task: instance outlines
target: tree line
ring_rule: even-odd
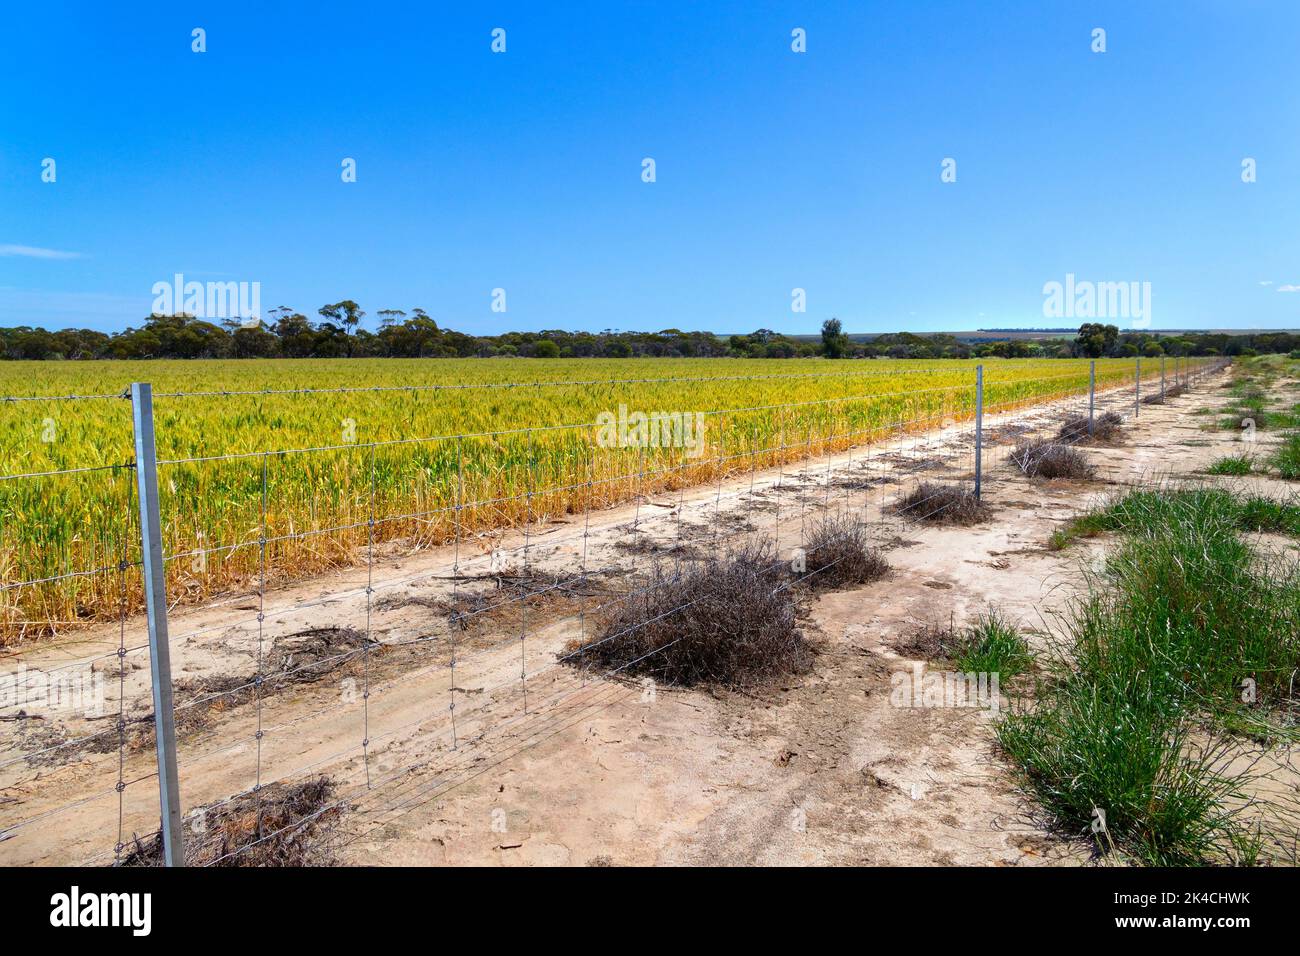
[[[1086,322],[1074,338],[995,338],[967,341],[948,334],[893,333],[870,336],[847,336],[838,318],[825,321],[820,337],[787,335],[768,329],[723,337],[710,332],[669,329],[653,332],[605,330],[597,333],[550,330],[475,336],[442,327],[422,309],[379,311],[377,331],[359,327],[366,314],[352,299],[320,307],[317,320],[284,306],[270,311],[269,321],[210,321],[187,315],[150,315],[141,326],[113,334],[84,329],[47,330],[28,326],[0,329],[0,357],[11,360],[322,358],[367,357],[422,358],[481,357],[574,358],[691,357],[794,358],[802,357],[923,359],[1000,357],[1015,358],[1247,355],[1261,353],[1293,353],[1300,349],[1300,333],[1266,332],[1236,334],[1192,332],[1168,334],[1142,331],[1121,332],[1117,326]]]

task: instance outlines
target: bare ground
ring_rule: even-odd
[[[991,419],[983,488],[991,516],[973,527],[933,527],[895,515],[890,504],[920,476],[968,481],[972,464],[969,428],[961,426],[661,495],[610,511],[542,520],[529,529],[408,555],[393,547],[376,560],[369,596],[365,567],[172,615],[171,627],[181,740],[179,766],[185,807],[216,806],[261,784],[330,774],[342,813],[328,835],[338,861],[355,864],[1074,864],[1088,861],[1080,845],[1045,831],[994,748],[989,719],[977,710],[900,708],[890,702],[891,675],[914,665],[904,648],[925,625],[960,624],[993,605],[1041,636],[1081,581],[1081,567],[1105,542],[1093,541],[1059,554],[1044,547],[1055,527],[1126,483],[1197,474],[1216,457],[1241,449],[1236,434],[1203,430],[1192,409],[1219,403],[1224,374],[1163,405],[1144,406],[1119,445],[1086,450],[1099,472],[1093,481],[1030,482],[1004,461],[1018,434],[1053,428],[1078,400]],[[865,514],[895,568],[887,578],[860,589],[804,596],[804,627],[819,649],[814,673],[753,695],[682,691],[604,676],[556,659],[571,643],[591,640],[603,606],[636,583],[648,560],[686,561],[750,534],[778,535],[783,553],[797,547],[810,520],[826,508]],[[115,845],[157,829],[158,809],[143,621],[85,633],[74,641],[22,649],[3,663],[35,675],[94,667],[105,678],[103,712],[88,719],[66,709],[10,708],[0,732],[0,864],[112,863]],[[1248,482],[1285,496],[1294,486],[1255,476]]]

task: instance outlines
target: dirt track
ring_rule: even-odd
[[[1040,635],[1077,586],[1092,544],[1054,554],[1043,547],[1053,528],[1123,483],[1192,474],[1239,442],[1232,433],[1204,431],[1191,409],[1216,404],[1223,374],[1163,406],[1145,406],[1122,445],[1087,452],[1100,471],[1095,482],[1030,483],[1002,461],[1007,447],[993,446],[985,475],[991,519],[972,528],[934,528],[896,518],[887,506],[921,463],[933,477],[965,478],[970,466],[969,428],[958,427],[704,487],[670,492],[625,508],[549,521],[494,542],[517,572],[527,568],[567,585],[521,603],[480,583],[450,582],[452,549],[386,555],[374,566],[374,593],[367,603],[364,567],[267,593],[260,630],[257,597],[245,595],[172,615],[173,667],[189,717],[182,717],[181,784],[186,808],[230,797],[260,782],[327,771],[349,807],[332,836],[343,863],[435,863],[842,863],[1035,864],[1080,861],[1080,850],[1041,830],[993,752],[989,720],[972,709],[900,709],[890,703],[890,676],[911,664],[896,648],[925,624],[962,623],[992,604]],[[669,563],[751,533],[778,534],[783,552],[799,545],[808,520],[823,509],[853,509],[871,519],[895,569],[889,578],[858,590],[823,594],[808,601],[805,626],[820,648],[815,673],[757,696],[678,691],[601,678],[555,660],[568,644],[589,639],[596,608],[654,556]],[[111,862],[121,814],[123,837],[155,829],[158,813],[148,721],[128,725],[119,808],[119,690],[128,719],[150,714],[147,653],[134,651],[121,675],[109,656],[105,717],[10,721],[0,758],[0,829],[35,818],[0,842],[0,864]],[[47,669],[115,652],[120,634],[108,629],[22,653],[28,669]],[[492,540],[461,543],[461,574],[490,575]],[[466,630],[449,628],[446,605],[480,592]],[[1063,409],[1051,406],[1006,416],[1018,422],[1059,422]],[[258,691],[241,685],[260,670],[284,675]],[[131,621],[125,645],[138,646],[144,629]]]

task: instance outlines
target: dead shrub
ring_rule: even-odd
[[[367,647],[377,649],[379,645],[363,631],[346,627],[319,627],[276,638],[266,655],[262,667],[263,679],[275,683],[310,683],[321,679],[336,671],[365,651]]]
[[[1032,478],[1039,477],[1047,479],[1086,479],[1095,476],[1096,470],[1078,450],[1067,445],[1049,441],[1036,441],[1017,446],[1011,453],[1011,459],[1024,474]]]
[[[960,635],[952,621],[947,624],[929,623],[923,625],[909,637],[896,639],[891,642],[892,647],[902,656],[912,659],[936,662],[949,660],[953,655],[960,641]]]
[[[617,612],[601,627],[595,640],[586,645],[572,645],[562,659],[576,666],[590,666],[649,677],[667,684],[682,686],[709,685],[736,688],[760,685],[783,676],[808,670],[813,652],[796,625],[795,597],[787,584],[785,567],[776,560],[770,545],[758,544],[684,568],[679,575],[656,569],[648,586],[627,597]]]
[[[319,834],[343,814],[344,804],[330,799],[336,786],[328,776],[321,776],[293,785],[277,783],[262,787],[257,794],[243,794],[226,802],[195,810],[184,833],[185,866],[264,867],[327,865],[331,862],[330,851],[320,843]],[[162,866],[164,858],[161,830],[144,839],[135,837],[117,866]]]
[[[593,584],[591,579],[607,577],[610,572],[605,570],[574,576],[552,574],[530,568],[526,572],[512,565],[501,570],[482,575],[460,577],[461,589],[452,593],[453,597],[408,595],[395,595],[380,599],[375,606],[380,610],[394,610],[410,606],[424,607],[445,615],[449,626],[460,631],[496,628],[519,617],[522,607],[526,606],[530,614],[569,613],[574,606],[585,607],[590,597],[609,593],[608,589]]]
[[[815,524],[809,534],[806,549],[806,580],[814,589],[826,589],[866,583],[884,576],[889,570],[889,564],[881,551],[870,544],[867,526],[856,516],[825,516]]]
[[[918,520],[939,524],[951,524],[968,525],[976,523],[987,515],[987,509],[973,492],[960,486],[926,481],[920,483],[907,495],[899,500],[894,509],[898,514]]]
[[[1180,385],[1167,385],[1163,392],[1156,391],[1142,398],[1142,403],[1149,405],[1162,405],[1166,403],[1167,399],[1176,397],[1184,392],[1184,387]]]
[[[232,709],[278,694],[297,685],[315,683],[330,675],[356,672],[367,647],[378,656],[386,649],[362,631],[346,627],[320,627],[275,637],[266,651],[261,664],[260,689],[258,672],[182,677],[172,681],[176,696],[175,721],[178,734],[184,739],[208,729],[213,722]],[[151,711],[126,719],[122,733],[93,735],[68,750],[67,754],[116,752],[121,746],[132,753],[154,747],[156,738],[153,715]]]
[[[1073,416],[1065,420],[1058,431],[1056,438],[1058,442],[1070,444],[1097,443],[1107,443],[1116,441],[1121,437],[1123,418],[1120,414],[1110,411],[1094,417],[1092,430],[1090,435],[1088,415]]]
[[[1017,443],[1023,440],[1026,434],[1035,428],[1030,422],[1017,421],[995,426],[986,426],[983,437],[983,446],[988,447]]]

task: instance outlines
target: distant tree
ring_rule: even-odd
[[[1189,332],[1178,335],[1159,335],[1097,323],[1083,324],[1074,339],[1052,336],[1036,341],[1018,337],[996,337],[973,343],[949,334],[882,333],[861,344],[850,341],[838,319],[827,319],[820,336],[791,337],[767,328],[722,339],[709,332],[665,328],[653,333],[607,329],[597,334],[556,329],[475,336],[440,327],[423,309],[379,311],[379,328],[374,332],[359,327],[365,312],[351,299],[322,306],[318,324],[284,304],[268,311],[269,324],[244,325],[231,320],[219,325],[188,315],[150,315],[143,326],[111,334],[66,328],[56,332],[30,326],[0,328],[0,358],[33,360],[94,359],[311,357],[376,356],[432,358],[517,355],[541,357],[745,357],[757,359],[826,356],[837,358],[880,357],[919,359],[983,356],[1020,357],[1120,356],[1288,354],[1300,349],[1300,333],[1262,330],[1249,333]]]
[[[332,341],[339,337],[332,323],[342,323],[342,336],[346,341],[343,347],[346,355],[351,356],[354,352],[354,344],[350,339],[365,314],[354,300],[343,300],[339,302],[322,306],[317,313],[330,321],[322,325],[322,331],[328,331],[326,349],[329,355],[337,354],[338,346]]]
[[[231,355],[236,358],[268,358],[277,356],[280,352],[280,340],[259,323],[255,326],[240,326],[236,327],[232,332],[233,345]]]
[[[294,310],[287,306],[282,305],[272,309],[268,313],[270,320],[267,327],[274,329],[281,319],[293,314]]]
[[[1119,336],[1119,330],[1117,326],[1097,323],[1084,323],[1080,327],[1075,340],[1075,348],[1079,355],[1091,358],[1098,358],[1113,353]]]
[[[282,354],[288,357],[310,357],[314,354],[316,345],[316,336],[310,320],[305,315],[295,312],[286,312],[283,307],[270,313],[277,316],[271,330],[280,340]]]
[[[353,332],[366,314],[354,300],[343,300],[339,302],[323,306],[317,311],[322,317],[336,323],[340,323],[349,334]]]
[[[821,331],[823,352],[827,358],[836,359],[844,357],[849,352],[849,340],[842,330],[842,324],[836,317],[824,321]]]

